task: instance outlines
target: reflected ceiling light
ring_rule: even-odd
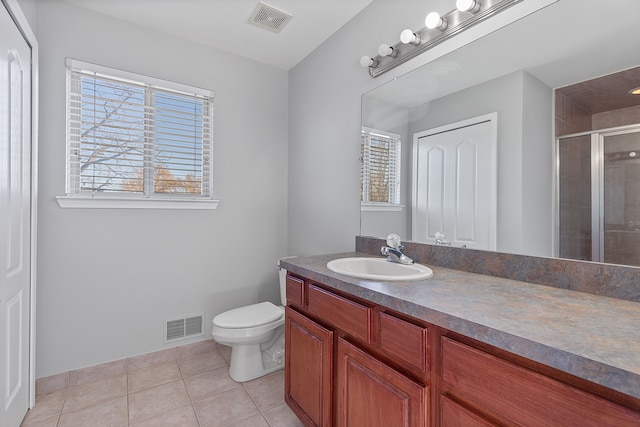
[[[396,57],[398,54],[398,50],[392,47],[387,44],[381,44],[378,49],[378,52],[379,56],[384,57],[388,56],[389,57]]]
[[[638,87],[636,88],[632,89],[628,92],[632,95],[640,95],[640,87]]]
[[[360,65],[365,68],[376,68],[378,64],[378,61],[366,55],[361,57],[360,61]]]
[[[403,44],[406,44],[419,45],[421,40],[419,36],[411,30],[409,29],[404,29],[400,35],[400,39]]]
[[[425,24],[426,28],[431,29],[444,30],[447,26],[447,21],[445,18],[441,17],[439,13],[435,12],[431,12],[426,16],[425,20]]]
[[[480,7],[481,6],[479,1],[477,0],[457,0],[456,5],[457,10],[461,12],[466,12],[475,13],[479,11]]]
[[[637,156],[637,153],[633,151],[629,153],[629,157],[632,157],[633,158]]]

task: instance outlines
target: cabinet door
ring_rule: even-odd
[[[508,425],[558,427],[601,427],[605,426],[626,427],[640,427],[640,414],[636,411],[626,408],[577,388],[504,360],[485,352],[447,338],[442,338],[442,384],[446,393],[471,406],[480,408],[488,414]]]
[[[285,400],[288,405],[307,426],[331,426],[332,418],[331,404],[332,400],[332,374],[333,332],[326,329],[286,306],[285,313]]]
[[[337,426],[350,427],[386,427],[393,426],[412,427],[427,426],[427,404],[428,388],[415,382],[344,340],[339,338],[337,346],[337,418],[336,422]]]
[[[460,406],[446,397],[442,396],[441,399],[441,427],[494,427],[495,425]]]

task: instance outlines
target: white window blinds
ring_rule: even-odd
[[[363,128],[361,135],[361,202],[366,203],[382,203],[400,205],[401,145],[400,136]]]
[[[212,170],[213,94],[208,91],[73,60],[67,60],[67,195],[89,194],[96,197],[102,194],[136,197],[202,199],[212,199]]]

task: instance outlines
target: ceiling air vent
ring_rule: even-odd
[[[164,341],[167,342],[174,340],[188,338],[196,336],[203,335],[203,317],[202,313],[197,315],[193,315],[186,317],[176,318],[168,320],[165,320],[165,332]]]
[[[276,33],[281,31],[286,24],[292,17],[292,15],[261,2],[260,1],[249,19],[249,23]]]

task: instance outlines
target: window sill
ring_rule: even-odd
[[[88,208],[111,209],[172,209],[195,210],[216,210],[220,200],[173,199],[148,198],[109,197],[64,196],[57,196],[56,198],[58,203],[61,208]]]
[[[391,212],[399,212],[403,210],[405,206],[403,205],[392,204],[384,203],[361,203],[361,211],[368,211]]]

